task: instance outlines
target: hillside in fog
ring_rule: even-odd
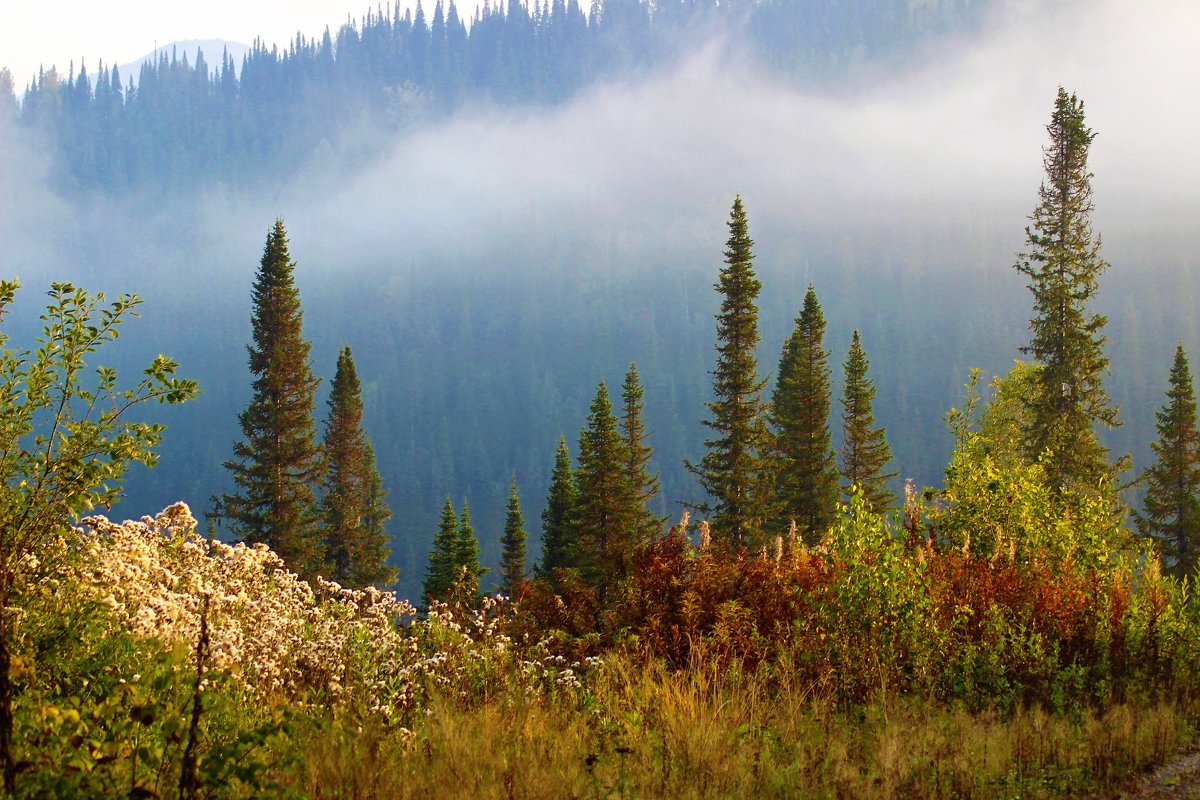
[[[185,497],[197,505],[230,487],[225,469],[249,393],[250,285],[266,231],[278,216],[287,221],[322,399],[341,345],[353,346],[364,388],[366,420],[396,515],[389,524],[404,593],[416,593],[444,497],[470,498],[485,564],[496,564],[509,478],[515,473],[531,521],[541,512],[559,435],[575,447],[598,379],[614,388],[634,360],[645,382],[647,423],[664,487],[654,510],[667,516],[700,492],[681,462],[699,457],[714,354],[712,319],[728,202],[739,191],[746,200],[763,288],[760,364],[769,381],[810,281],[826,309],[836,386],[853,328],[861,331],[900,477],[938,486],[951,441],[943,421],[973,366],[1003,375],[1028,341],[1029,293],[1012,267],[1036,199],[1046,112],[1059,83],[1085,98],[1094,130],[1095,222],[1112,268],[1104,277],[1096,306],[1109,316],[1110,387],[1125,425],[1104,435],[1114,451],[1148,464],[1155,412],[1175,342],[1197,345],[1194,229],[1198,185],[1181,98],[1195,89],[1180,37],[1196,13],[1185,3],[1166,4],[1152,17],[1109,2],[1080,15],[1072,5],[897,4],[886,13],[864,14],[860,3],[684,4],[653,10],[632,1],[583,10],[574,3],[488,8],[469,20],[440,5],[419,16],[371,16],[320,39],[255,47],[240,65],[162,52],[135,92],[118,91],[102,72],[49,73],[6,106],[0,162],[0,260],[31,289],[65,277],[90,287],[144,294],[146,320],[126,333],[129,360],[168,351],[203,385],[203,398],[173,417],[160,466],[129,481],[129,514]]]

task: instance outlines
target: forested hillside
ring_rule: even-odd
[[[356,23],[325,31],[322,36],[279,43],[258,42],[239,65],[226,55],[220,64],[206,64],[203,54],[162,50],[157,61],[143,66],[136,82],[104,63],[44,69],[24,88],[18,116],[22,125],[48,144],[60,160],[58,178],[66,187],[116,189],[151,187],[186,190],[216,181],[270,185],[308,159],[331,158],[346,147],[360,159],[379,151],[379,138],[442,118],[468,103],[492,103],[504,107],[562,102],[597,82],[629,80],[675,64],[717,37],[791,79],[810,84],[834,79],[860,64],[899,59],[941,34],[975,29],[988,3],[962,0],[912,4],[906,1],[798,2],[791,0],[726,3],[704,1],[594,0],[586,10],[575,0],[483,3],[472,18],[464,20],[455,4],[438,1],[428,14],[419,1],[414,9],[370,12]],[[14,113],[13,81],[0,81],[0,113]]]

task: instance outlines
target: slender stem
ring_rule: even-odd
[[[188,738],[182,760],[179,791],[180,800],[193,800],[197,797],[198,783],[196,752],[198,741],[198,731],[202,710],[202,686],[208,640],[207,616],[209,607],[209,595],[205,594],[202,601],[199,638],[196,650],[196,679],[193,696],[193,703]]]

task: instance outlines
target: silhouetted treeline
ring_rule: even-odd
[[[918,4],[908,0],[742,0],[717,4],[711,0],[594,0],[586,11],[577,0],[484,3],[471,20],[462,18],[453,0],[446,6],[439,0],[429,17],[419,2],[414,12],[378,11],[317,39],[297,38],[281,47],[256,42],[239,67],[227,54],[218,65],[207,64],[202,53],[160,52],[157,61],[143,63],[137,82],[102,64],[94,74],[72,64],[65,77],[54,68],[43,69],[26,88],[16,117],[58,156],[59,177],[69,188],[188,187],[209,179],[238,182],[271,181],[313,157],[342,158],[342,133],[366,130],[392,131],[443,115],[471,99],[503,105],[560,102],[601,77],[640,75],[699,48],[715,36],[756,57],[780,73],[807,81],[825,80],[860,62],[903,58],[913,46],[940,34],[976,25],[986,3],[955,0]],[[0,113],[13,113],[12,86],[0,80]],[[356,151],[370,150],[356,135]]]

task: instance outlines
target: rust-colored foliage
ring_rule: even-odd
[[[809,551],[797,540],[752,554],[690,537],[685,522],[646,544],[633,556],[631,573],[601,608],[593,591],[571,572],[558,576],[558,594],[546,583],[535,583],[522,595],[518,617],[541,632],[553,628],[581,642],[572,656],[618,645],[677,669],[693,668],[698,662],[746,671],[787,668],[789,678],[831,688],[845,702],[866,702],[882,695],[909,692],[1005,708],[1034,703],[1057,707],[1127,696],[1129,691],[1180,691],[1191,657],[1183,627],[1168,628],[1186,601],[1171,578],[1135,579],[1127,567],[1082,566],[1073,562],[975,555],[966,547],[941,547],[910,517],[895,532],[865,533],[850,546],[830,540]]]
[[[738,661],[748,668],[775,656],[780,646],[790,643],[796,623],[810,615],[819,585],[829,576],[825,560],[794,553],[779,559],[748,555],[744,548],[734,550],[718,545],[696,552],[682,528],[677,525],[664,537],[648,544],[638,555],[627,595],[624,619],[647,652],[664,659],[675,668],[689,665],[701,640],[708,640],[705,654]]]

